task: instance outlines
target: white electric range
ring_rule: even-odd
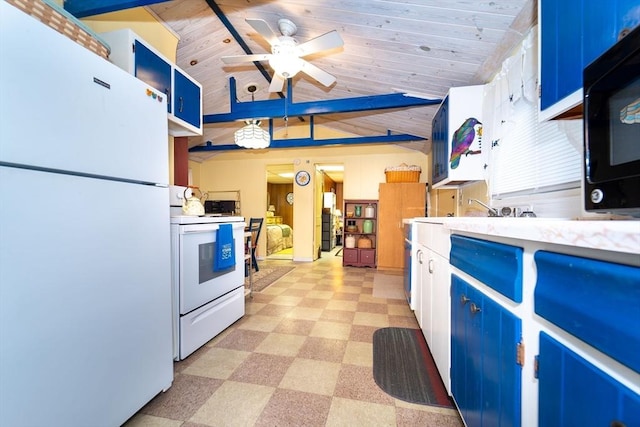
[[[171,233],[173,316],[174,359],[181,361],[243,316],[245,312],[244,291],[244,235],[245,223],[243,217],[233,216],[196,216],[174,215],[171,219]],[[222,224],[231,224],[233,232],[235,266],[216,272],[215,257],[218,230]]]

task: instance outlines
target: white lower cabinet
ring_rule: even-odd
[[[419,224],[416,258],[418,265],[415,283],[417,287],[415,311],[417,320],[422,330],[446,389],[450,393],[450,307],[450,286],[448,252],[450,246],[448,233],[440,224]]]
[[[417,247],[415,259],[417,263],[416,274],[416,278],[411,282],[415,283],[416,291],[415,311],[414,311],[418,324],[422,330],[428,344],[430,340],[429,334],[424,332],[430,328],[430,316],[427,320],[427,315],[429,311],[424,309],[424,305],[428,303],[431,299],[430,282],[426,268],[427,264],[428,250],[424,245],[418,243]]]
[[[451,345],[450,338],[451,334],[450,297],[450,271],[448,259],[432,251],[429,259],[432,284],[432,302],[431,307],[432,319],[432,325],[431,336],[432,342],[430,345],[432,354],[436,365],[440,373],[448,393],[451,393],[450,378]]]

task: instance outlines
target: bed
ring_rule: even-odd
[[[293,231],[291,227],[285,224],[274,224],[272,225],[267,225],[267,256],[285,249],[293,247]]]

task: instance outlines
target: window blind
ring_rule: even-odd
[[[492,194],[496,199],[510,195],[527,193],[531,194],[580,187],[582,154],[576,148],[571,140],[581,140],[582,130],[582,120],[575,120],[568,123],[538,121],[537,106],[522,99],[515,105],[510,117],[511,125],[509,130],[493,148],[490,183]]]
[[[536,34],[534,29],[525,39],[517,52],[503,63],[502,70],[487,87],[487,91],[493,91],[493,106],[488,113],[490,117],[488,121],[492,124],[491,135],[491,150],[489,164],[489,187],[493,198],[499,199],[518,195],[543,193],[580,187],[582,171],[582,120],[539,122],[537,99],[531,95],[538,92],[532,89],[537,85],[537,61]]]

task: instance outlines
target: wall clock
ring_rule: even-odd
[[[291,205],[293,204],[294,196],[295,195],[291,192],[289,192],[288,194],[287,192],[286,199],[287,203]]]
[[[295,177],[295,181],[298,185],[302,186],[306,186],[310,181],[310,176],[309,172],[302,170],[296,173]]]

